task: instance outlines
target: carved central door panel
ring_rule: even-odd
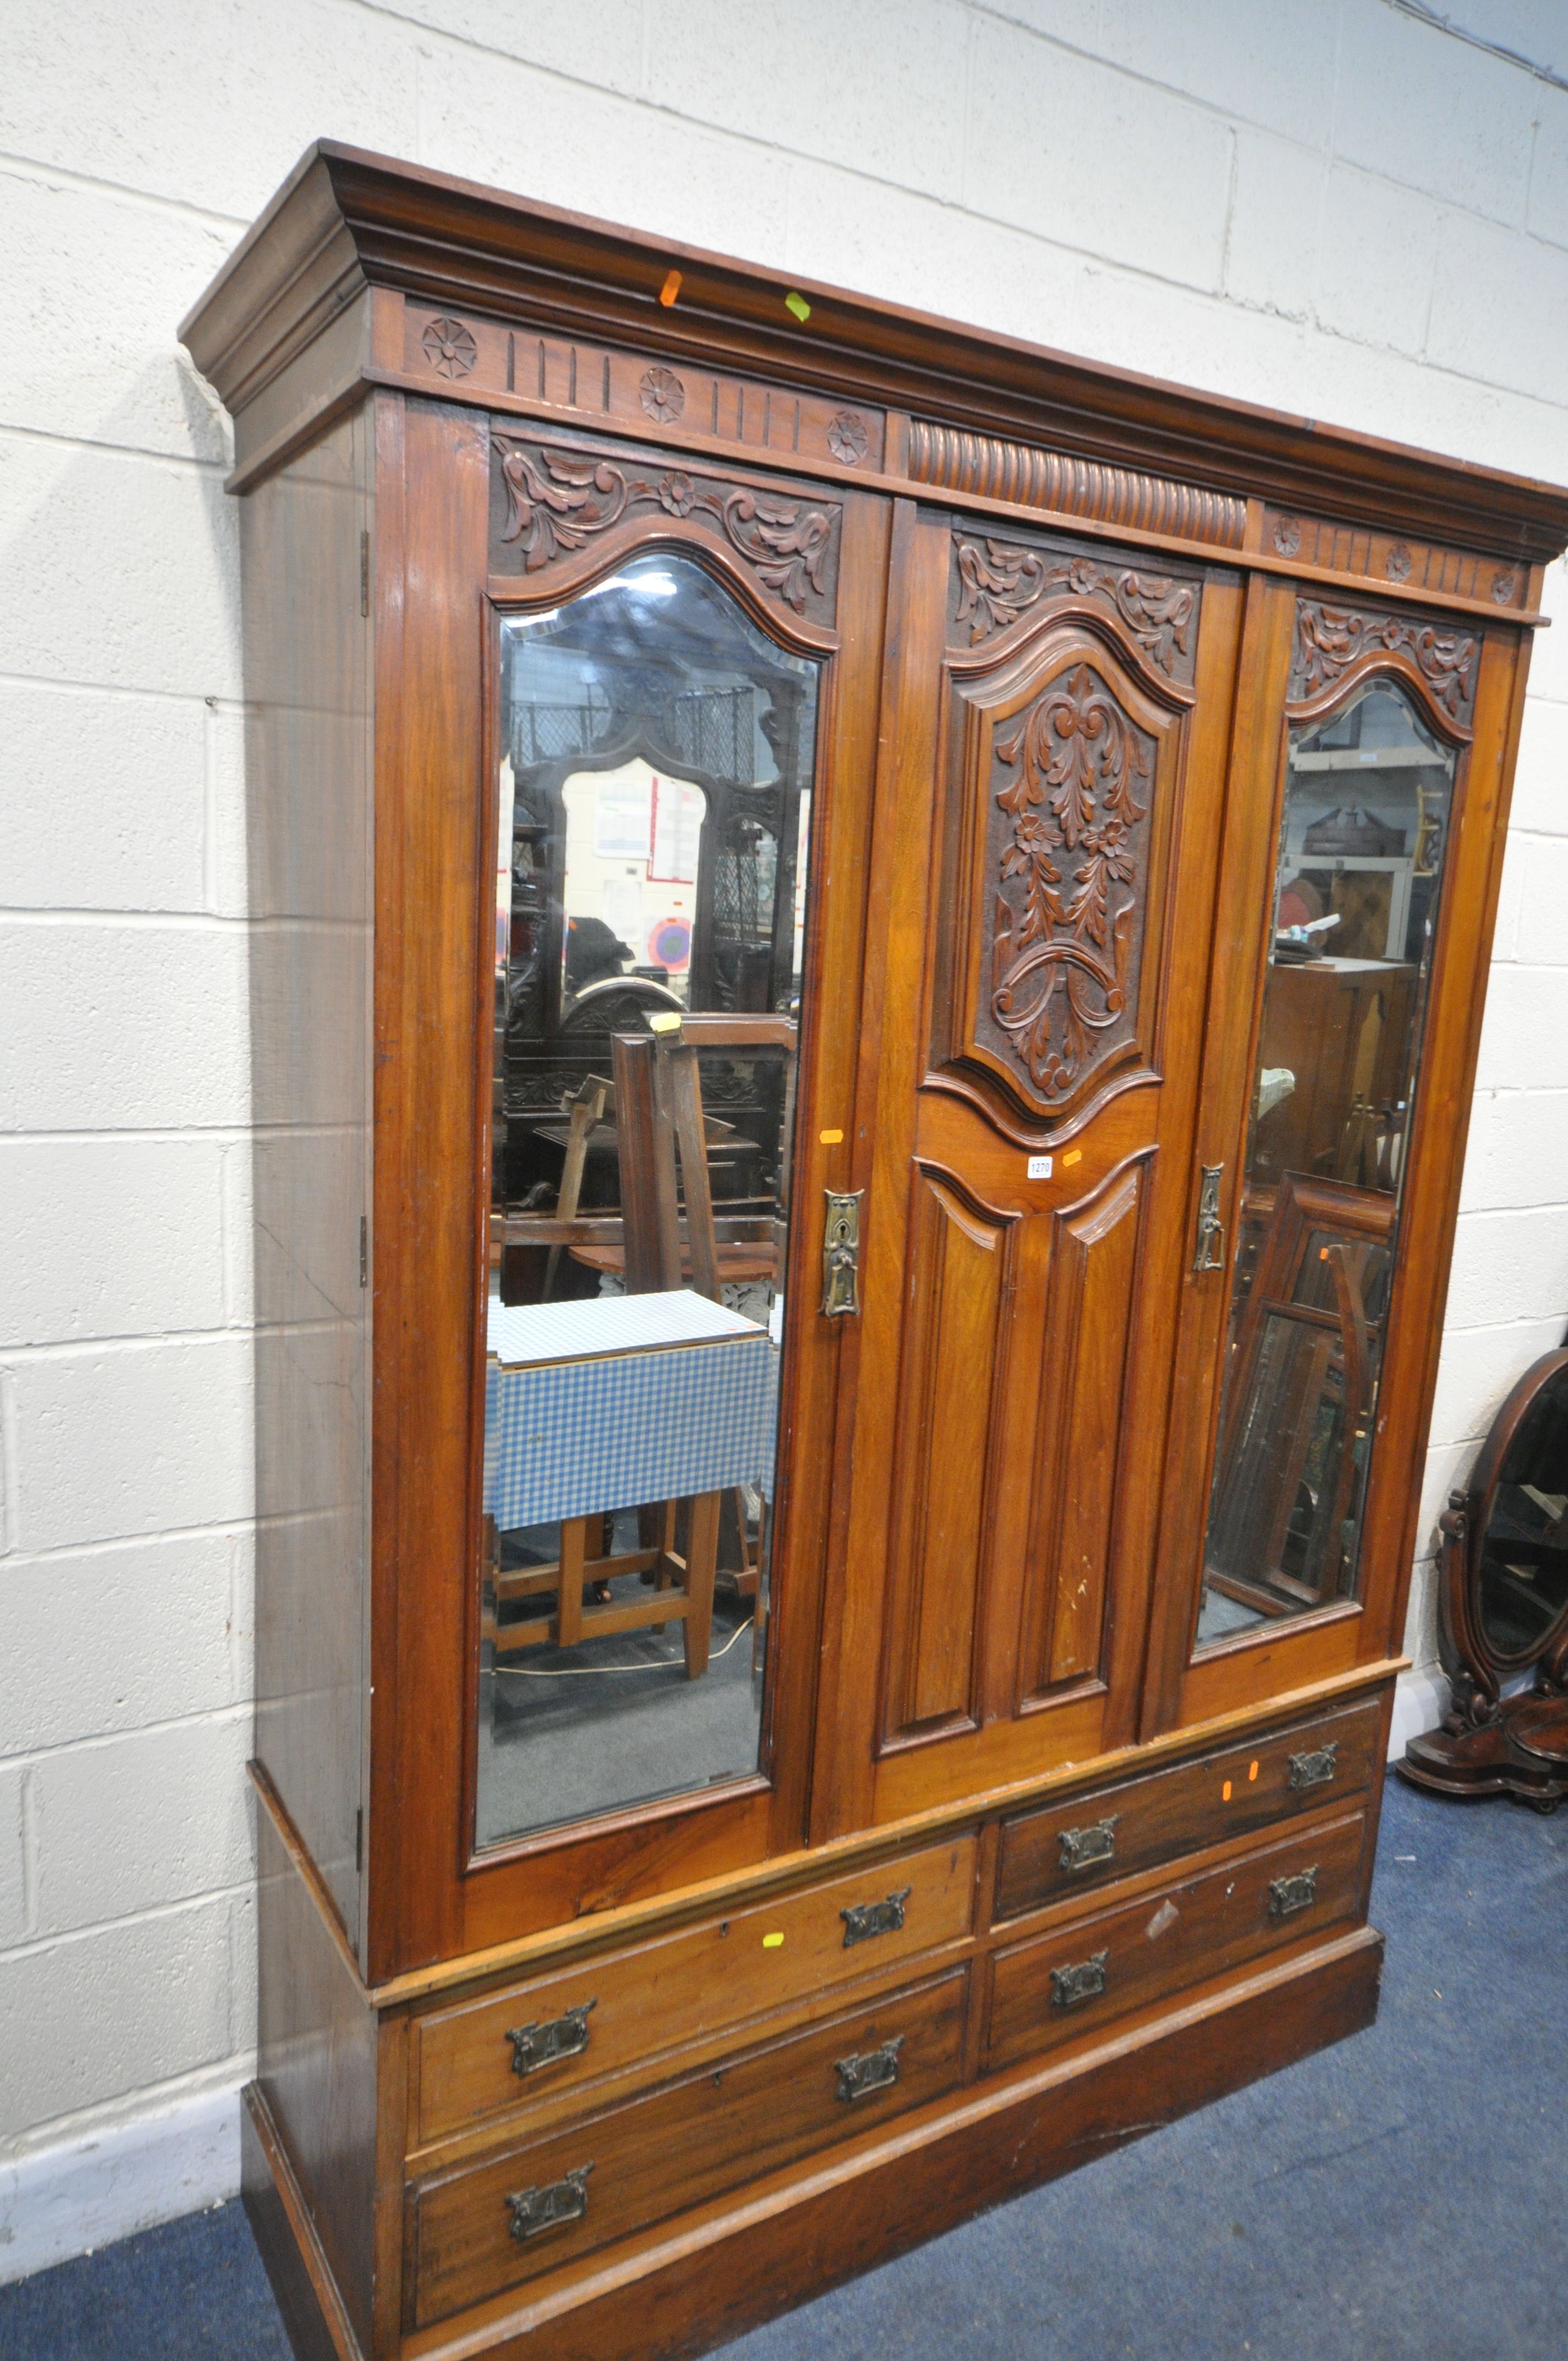
[[[855,1116],[865,1200],[855,1400],[838,1689],[828,1697],[816,1812],[817,1831],[892,1817],[1128,1741],[1136,1725],[1179,1275],[1197,1195],[1191,1152],[1239,600],[1234,576],[1158,569],[904,503],[895,524],[871,907],[871,982]]]

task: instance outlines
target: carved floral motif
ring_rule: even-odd
[[[804,612],[809,596],[830,597],[825,579],[836,512],[738,487],[700,481],[680,469],[669,469],[652,478],[633,478],[612,461],[530,446],[509,436],[495,439],[510,513],[501,541],[521,547],[525,573],[536,573],[565,553],[578,550],[638,506],[656,505],[669,516],[684,519],[698,513],[714,521],[730,548],[752,568],[760,581],[796,613]]]
[[[1299,520],[1292,516],[1280,516],[1276,520],[1273,535],[1277,551],[1283,556],[1288,558],[1297,555],[1301,544],[1301,528]]]
[[[1513,600],[1518,587],[1516,575],[1512,570],[1499,569],[1494,573],[1490,585],[1490,594],[1494,601],[1500,605],[1507,605]]]
[[[1473,698],[1476,641],[1417,619],[1360,612],[1321,602],[1303,600],[1298,603],[1296,641],[1289,691],[1292,700],[1312,697],[1361,659],[1382,650],[1403,655],[1415,664],[1442,710],[1455,720],[1467,719]]]
[[[851,410],[844,410],[836,413],[828,429],[827,440],[832,456],[843,465],[853,467],[865,457],[870,446],[869,432],[865,422],[860,413]]]
[[[1136,794],[1147,786],[1151,766],[1150,744],[1088,664],[1080,664],[1036,699],[994,752],[999,763],[1017,774],[997,792],[995,801],[1013,824],[999,863],[1003,883],[1024,881],[1022,914],[1003,892],[996,898],[992,951],[992,1015],[1012,1041],[1042,1098],[1061,1098],[1078,1080],[1096,1042],[1125,1012],[1141,851],[1135,832],[1147,809]]]
[[[471,373],[477,363],[477,348],[473,334],[458,319],[444,315],[434,318],[427,324],[422,338],[422,350],[436,372],[450,379],[463,379]]]
[[[1105,566],[1081,556],[1052,563],[1039,552],[988,539],[983,545],[954,536],[959,588],[955,621],[969,622],[971,646],[993,630],[1005,629],[1048,592],[1063,591],[1109,604],[1148,658],[1167,674],[1176,675],[1180,661],[1190,658],[1190,635],[1199,600],[1195,585],[1122,566]]]
[[[641,406],[646,414],[657,423],[668,423],[679,417],[685,409],[685,394],[684,384],[674,371],[665,367],[652,365],[643,372],[639,388]]]
[[[1411,573],[1413,562],[1411,552],[1407,544],[1400,543],[1392,545],[1387,553],[1385,568],[1387,579],[1398,583],[1406,581]]]

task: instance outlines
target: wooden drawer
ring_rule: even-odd
[[[984,2059],[988,2072],[1023,2062],[1085,2031],[1301,1938],[1323,1935],[1357,1915],[1366,1823],[1360,1813],[1250,1852],[1189,1879],[1148,1890],[1135,1902],[1078,1917],[992,1954]]]
[[[969,1835],[869,1870],[860,1870],[620,1952],[577,1964],[415,2020],[411,2042],[411,2146],[419,2147],[653,2056],[969,1934],[972,1921],[976,1839]],[[512,2034],[534,2027],[520,2051]]]
[[[1001,1833],[994,1916],[1002,1921],[1076,1893],[1345,1797],[1354,1801],[1367,1789],[1376,1762],[1382,1702],[1369,1698],[1271,1735],[1004,1821]]]
[[[943,2093],[960,2080],[969,1968],[961,1967],[773,2043],[751,2048],[508,2153],[432,2179],[409,2192],[407,2282],[413,2290],[411,2326],[422,2326]]]

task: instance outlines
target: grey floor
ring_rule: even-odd
[[[1451,1805],[1389,1784],[1373,1914],[1389,1938],[1382,2014],[1368,2032],[964,2226],[729,2345],[731,2361],[1562,2361],[1568,2353],[1567,2235],[1562,2202],[1568,2169],[1568,1810],[1550,1819],[1505,1803]],[[0,2292],[0,2357],[13,2361],[288,2361],[287,2348],[241,2212],[234,2204],[163,2228]]]

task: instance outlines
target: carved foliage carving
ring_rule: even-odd
[[[1053,1107],[1075,1093],[1089,1071],[1131,1036],[1147,864],[1147,801],[1153,776],[1154,740],[1133,720],[1091,663],[1081,661],[1043,690],[1013,723],[999,729],[993,746],[992,855],[999,881],[990,929],[988,1014],[1000,1039],[1022,1063],[1039,1100]]]
[[[1382,650],[1403,655],[1414,664],[1441,708],[1453,721],[1467,722],[1473,707],[1477,645],[1474,637],[1442,629],[1421,619],[1382,613],[1365,613],[1320,601],[1303,600],[1298,603],[1296,637],[1289,686],[1291,701],[1306,699],[1331,686],[1355,663]]]
[[[1190,681],[1192,674],[1192,641],[1199,598],[1197,584],[1080,555],[1063,557],[992,539],[980,543],[959,533],[954,536],[956,576],[955,625],[968,624],[970,645],[1010,625],[1047,594],[1066,593],[1110,609],[1152,663],[1170,676]]]
[[[564,554],[583,548],[632,511],[653,506],[674,520],[699,516],[714,524],[728,547],[750,566],[760,584],[795,613],[825,620],[832,615],[838,510],[700,478],[674,467],[642,478],[614,460],[534,445],[510,435],[492,437],[508,512],[499,543],[521,553],[525,573],[540,572]]]

